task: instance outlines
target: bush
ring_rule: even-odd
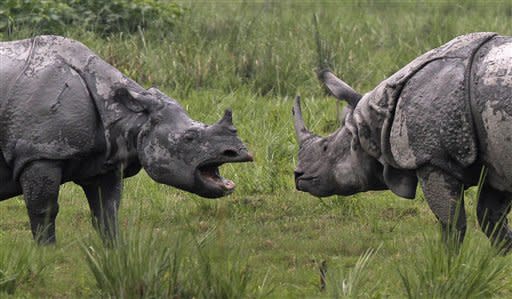
[[[167,30],[172,27],[177,17],[183,12],[178,5],[168,1],[150,0],[114,0],[110,1],[96,0],[71,0],[71,5],[80,17],[86,28],[104,34],[108,34],[118,32],[134,32],[139,29],[144,29],[152,27],[159,30]]]
[[[182,14],[182,10],[179,5],[168,1],[150,0],[114,0],[110,1],[94,0],[55,0],[51,1],[43,0],[7,0],[0,3],[0,31],[10,36],[14,31],[23,29],[29,30],[34,34],[63,34],[69,26],[80,27],[103,35],[107,35],[118,32],[126,32],[131,33],[141,29],[153,28],[160,31],[166,31],[173,26],[176,18]]]
[[[20,27],[30,27],[34,32],[45,33],[54,33],[61,32],[66,25],[73,22],[76,17],[72,8],[68,5],[60,1],[13,0],[6,0],[0,3],[0,32],[10,35]]]

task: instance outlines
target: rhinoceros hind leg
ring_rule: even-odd
[[[0,201],[22,194],[21,187],[18,182],[12,180],[12,173],[4,159],[1,150],[0,153]]]
[[[422,186],[423,192],[430,208],[440,222],[442,227],[442,236],[445,241],[453,240],[460,244],[464,238],[466,230],[466,219],[462,189],[462,183],[444,171],[434,166],[425,166],[417,171]]]
[[[118,231],[118,210],[120,203],[122,185],[120,180],[122,180],[120,171],[112,171],[104,175],[98,177],[91,182],[81,184],[87,198],[91,210],[93,226],[98,230],[104,241],[108,242],[112,241],[116,238]]]
[[[477,215],[479,223],[483,231],[491,240],[494,245],[508,252],[512,249],[512,232],[509,228],[508,223],[507,216],[510,211],[511,207],[510,193],[497,190],[484,183],[477,206]]]
[[[62,171],[59,162],[43,160],[32,162],[25,167],[20,176],[20,182],[28,212],[33,236],[37,243],[42,245],[56,243],[55,228],[55,219],[58,213],[59,208],[58,203],[58,195],[62,177]]]
[[[2,181],[0,178],[0,201],[5,200],[12,197],[17,196],[22,194],[22,192],[21,188],[18,183],[8,180]]]

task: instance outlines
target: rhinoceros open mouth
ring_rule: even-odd
[[[228,194],[234,191],[236,184],[232,181],[221,176],[219,171],[219,167],[224,163],[211,163],[203,165],[198,167],[198,176],[205,185],[216,188],[222,188],[225,194]]]

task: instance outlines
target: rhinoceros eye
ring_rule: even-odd
[[[198,138],[199,133],[195,130],[189,130],[184,133],[183,138],[185,141],[190,142]]]
[[[321,144],[323,152],[326,152],[328,148],[328,144],[325,139],[324,141],[323,139],[323,142]]]

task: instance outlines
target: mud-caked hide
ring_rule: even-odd
[[[417,180],[414,172],[407,170],[414,170],[428,163],[452,173],[457,177],[463,177],[462,170],[475,162],[477,151],[477,142],[469,102],[469,71],[476,51],[486,42],[497,34],[491,33],[474,33],[459,37],[440,47],[432,50],[417,58],[389,78],[382,82],[372,91],[364,95],[354,110],[353,118],[358,128],[358,136],[364,149],[383,164],[385,168],[384,176],[389,188],[404,197],[414,197]]]

